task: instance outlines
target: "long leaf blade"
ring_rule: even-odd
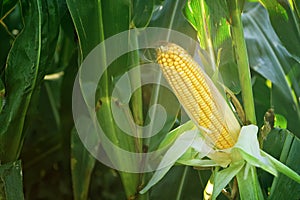
[[[24,199],[23,191],[22,178],[22,171],[21,162],[20,160],[15,162],[4,164],[6,165],[0,165],[0,199],[5,198],[3,199],[10,200],[16,200],[16,199],[20,200]],[[3,188],[3,192],[1,186],[5,186]],[[1,193],[4,192],[3,194]]]
[[[23,2],[22,7],[24,10],[24,28],[22,32],[15,41],[7,59],[7,65],[5,73],[6,79],[5,83],[7,95],[6,102],[0,115],[0,157],[3,162],[15,160],[18,157],[20,149],[22,145],[23,137],[22,133],[26,114],[33,94],[41,83],[47,69],[47,67],[52,59],[56,45],[59,27],[59,20],[57,20],[58,10],[57,1],[50,1],[32,0],[27,2]],[[51,28],[53,32],[48,34],[48,28]],[[42,24],[46,24],[47,28],[43,28]],[[43,11],[47,9],[47,13]],[[48,37],[41,38],[46,35]]]

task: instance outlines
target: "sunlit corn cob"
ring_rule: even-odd
[[[212,145],[219,149],[223,149],[232,147],[236,143],[240,129],[240,125],[223,97],[208,76],[204,73],[200,67],[184,49],[173,43],[166,43],[157,48],[157,62],[159,63],[165,77],[171,86],[175,94],[189,116],[202,131],[202,132]]]

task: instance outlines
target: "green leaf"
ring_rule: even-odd
[[[86,1],[82,0],[67,0],[67,4],[72,17],[75,28],[78,35],[80,56],[81,54],[80,63],[81,63],[85,57],[89,54],[92,49],[105,39],[113,35],[129,29],[130,19],[130,1],[125,1],[121,0],[115,1],[100,1],[94,0],[86,4]],[[124,68],[124,63],[127,64],[128,62],[127,54],[114,62],[104,74],[102,79],[99,84],[99,92],[96,96],[96,101],[103,102],[97,114],[98,121],[104,129],[104,131],[112,142],[120,147],[133,152],[137,149],[140,150],[142,146],[138,146],[135,140],[124,133],[119,129],[113,119],[111,108],[111,90],[113,86],[112,79],[116,79],[117,76],[128,70],[128,66]],[[127,197],[131,198],[137,193],[138,183],[140,176],[137,174],[132,174],[123,172],[119,172],[121,177]],[[123,157],[117,156],[116,160],[121,164],[123,161]],[[101,61],[101,65],[104,66],[107,60],[103,59]],[[138,96],[135,100],[139,98]]]
[[[228,154],[221,152],[214,152],[214,149],[210,146],[208,145],[206,140],[199,135],[193,142],[191,146],[180,158],[177,162],[178,163],[185,165],[196,167],[205,167],[222,166],[227,167],[229,163],[231,160],[226,158],[228,158]],[[212,159],[218,157],[220,159]]]
[[[153,90],[152,92],[152,97],[151,95],[152,101],[157,101],[153,104],[158,104],[162,106],[167,112],[166,120],[161,130],[155,136],[151,137],[150,141],[149,142],[149,151],[152,151],[157,149],[161,145],[163,145],[160,143],[164,141],[168,138],[172,140],[173,137],[173,139],[177,137],[177,136],[169,134],[168,132],[175,126],[176,126],[176,121],[178,117],[178,113],[180,112],[181,108],[176,96],[175,96],[173,92],[166,88],[158,86],[155,86],[150,89],[157,89],[159,93],[158,92],[157,97]],[[162,117],[160,116],[159,116],[159,112],[154,112],[154,114],[152,114],[151,119],[155,119],[157,117]],[[188,130],[194,126],[192,122],[190,122],[190,125],[187,125],[186,130]],[[150,120],[149,115],[148,115],[146,119],[145,124],[148,124]],[[142,90],[146,93],[150,92],[149,87],[144,90]],[[145,139],[143,143],[147,144],[147,139]],[[153,105],[149,105],[149,107],[151,106]],[[155,123],[152,124],[155,125]],[[171,138],[168,137],[170,136]]]
[[[184,1],[164,0],[166,1],[157,1],[155,2],[154,11],[150,22],[148,26],[149,27],[162,27],[167,28],[181,32],[195,39],[196,39],[196,33],[192,26],[188,23],[184,16],[182,12],[182,8],[186,2]]]
[[[193,130],[197,129],[194,123],[191,120],[173,130],[166,134],[164,139],[161,142],[158,149],[160,149],[168,146],[174,143],[180,135],[187,131],[192,130]]]
[[[281,156],[281,154],[287,155],[289,150],[283,150],[283,146],[289,147],[291,144],[293,140],[293,136],[290,132],[276,128],[275,128],[271,130],[271,131],[267,136],[266,140],[264,140],[263,145],[263,150],[267,153],[274,157],[275,159],[279,160]],[[266,195],[268,192],[268,188],[270,188],[272,184],[274,177],[274,176],[264,171],[258,170],[260,180],[262,188],[263,188]],[[284,149],[288,149],[290,148],[286,148]]]
[[[294,171],[282,163],[266,153],[262,151],[262,155],[268,157],[268,158],[272,163],[276,169],[278,171],[282,173],[292,179],[300,184],[300,175],[299,175]]]
[[[56,45],[59,27],[59,20],[57,20],[58,10],[58,6],[56,1],[48,0],[50,1],[32,0],[28,2],[23,2],[22,7],[24,15],[24,28],[22,32],[15,41],[8,57],[6,70],[5,73],[5,83],[7,95],[6,104],[0,115],[0,157],[3,162],[15,160],[18,156],[22,145],[23,137],[22,133],[26,114],[33,94],[40,84],[46,72],[47,68],[51,63]]]
[[[150,22],[152,15],[154,7],[154,0],[150,0],[146,1],[142,0],[135,0],[132,2],[133,6],[133,10],[132,23],[134,27],[139,28],[146,27]]]
[[[299,139],[294,136],[293,134],[286,130],[274,129],[270,133],[264,143],[264,151],[265,151],[285,164],[299,174],[300,174],[300,165],[297,158],[297,153],[299,150]],[[265,190],[271,187],[270,199],[279,199],[285,196],[289,199],[299,199],[299,195],[300,188],[300,184],[296,184],[292,179],[280,173],[279,176],[274,178],[267,175],[261,172],[261,182]],[[296,178],[299,176],[290,171],[290,174]],[[296,192],[290,192],[294,190]]]
[[[228,168],[222,170],[215,173],[214,178],[214,183],[213,190],[212,199],[216,199],[216,198],[221,192],[228,184],[239,172],[243,167],[245,163],[242,161],[238,162],[236,162],[231,164]]]
[[[251,4],[246,9],[243,15],[244,32],[249,56],[249,62],[252,69],[262,75],[266,79],[270,80],[272,83],[271,90],[272,88],[271,103],[276,113],[283,115],[288,120],[288,128],[296,134],[298,134],[297,124],[300,119],[300,112],[298,100],[295,97],[294,93],[299,96],[297,88],[298,86],[295,76],[287,76],[287,74],[293,74],[293,68],[299,68],[300,65],[292,57],[286,49],[282,46],[280,41],[273,29],[268,18],[268,13],[263,7],[258,4]],[[294,83],[291,86],[290,82]]]
[[[298,184],[296,184],[293,180],[286,176],[282,174],[279,174],[279,176],[275,178],[275,179],[272,185],[270,193],[271,193],[270,198],[271,199],[283,199],[281,198],[295,199],[295,200],[300,198],[300,188],[299,177],[300,171],[299,167],[300,165],[298,157],[298,154],[300,146],[300,142],[298,138],[295,138],[289,152],[289,154],[284,162],[284,163],[296,172],[298,173]],[[292,176],[292,174],[294,173],[290,172]]]
[[[261,168],[276,176],[277,176],[277,171],[278,171],[285,174],[286,175],[290,178],[300,183],[300,176],[295,172],[274,158],[270,156],[266,153],[260,151],[258,142],[256,136],[257,131],[257,127],[253,125],[248,125],[250,126],[243,126],[238,141],[234,147],[234,149],[238,149],[239,152],[242,156],[247,162],[247,164],[249,164],[252,166],[260,167]]]
[[[174,142],[170,148],[168,148],[159,165],[153,176],[146,186],[140,192],[142,195],[146,192],[154,185],[159,181],[160,181],[176,162],[186,151],[192,144],[198,132],[198,130],[189,130],[191,131],[186,131],[179,136],[178,137]],[[171,132],[175,133],[175,134],[181,131],[180,128],[179,128]]]
[[[81,200],[88,199],[88,194],[91,176],[95,163],[95,159],[87,150],[83,145],[81,140],[78,135],[74,128],[71,135],[71,164],[72,176],[72,180],[74,195],[74,199],[77,200]]]
[[[287,121],[285,117],[279,114],[275,114],[275,120],[274,127],[280,128],[282,129],[286,129],[287,127]]]
[[[300,56],[300,49],[299,45],[293,45],[300,43],[300,22],[299,13],[297,13],[297,6],[296,2],[290,1],[286,1],[272,0],[274,1],[266,0],[260,0],[260,1],[268,11],[270,20],[273,27],[278,36],[283,44],[290,53],[297,57],[299,62]]]
[[[243,169],[237,174],[238,188],[239,186],[240,199],[243,200],[262,200],[264,199],[259,183],[257,176],[255,167],[253,166],[247,166],[247,165],[243,167]]]
[[[227,21],[229,20],[229,12],[226,1],[220,0],[213,1],[201,0],[202,1],[195,0],[187,1],[187,2],[184,8],[184,12],[185,16],[197,32],[198,34],[198,39],[200,44],[200,48],[205,50],[208,56],[208,64],[202,61],[207,72],[211,77],[216,69],[222,74],[222,80],[226,86],[236,93],[240,92],[240,86],[238,76],[237,66],[234,55],[234,51],[232,47],[232,40],[230,34],[230,25]]]
[[[18,0],[4,0],[0,2],[0,18],[1,18],[6,14],[13,9],[13,8],[18,2]]]
[[[249,126],[244,126],[242,127],[238,141],[235,145],[234,148],[236,150],[240,153],[244,160],[246,160],[248,164],[258,167],[259,167],[270,173],[274,175],[278,175],[276,170],[269,161],[266,157],[261,156],[259,145],[257,138],[257,133],[258,129],[257,126],[253,125],[247,125]]]
[[[261,126],[263,122],[264,116],[267,110],[271,107],[269,99],[271,99],[271,91],[269,87],[267,86],[265,78],[264,79],[261,75],[254,73],[253,74],[252,78],[253,84],[253,91],[255,106],[256,117],[258,120],[258,126]]]
[[[197,200],[202,198],[202,192],[205,186],[205,184],[202,188],[202,183],[198,175],[199,171],[195,170],[191,167],[185,166],[173,166],[163,179],[154,186],[152,187],[149,196],[151,197],[148,199],[170,199],[179,200],[184,199]],[[211,171],[201,171],[201,177],[206,182],[209,177]]]
[[[0,114],[2,110],[2,106],[3,107],[5,103],[5,88],[1,79],[0,80]]]
[[[196,167],[210,167],[219,166],[219,164],[214,161],[207,159],[199,160],[201,159],[195,159],[187,158],[189,159],[183,158],[182,157],[185,157],[185,154],[176,162],[183,165],[184,165]]]
[[[78,35],[78,39],[80,47],[81,61],[85,58],[92,49],[104,39],[103,27],[102,16],[102,11],[101,2],[95,0],[91,1],[87,4],[82,0],[66,0],[76,31]],[[92,18],[95,20],[90,20]]]
[[[21,162],[19,159],[19,161],[8,163],[4,165],[0,165],[0,199],[11,200],[20,200],[24,199],[23,191],[22,178],[22,171]]]
[[[275,158],[279,160],[281,156],[281,154],[285,154],[285,156],[287,155],[289,151],[289,147],[290,147],[293,141],[295,136],[290,132],[287,130],[276,128],[275,128],[271,130],[271,131],[264,142],[263,146],[263,150],[271,155]],[[288,150],[283,150],[286,149]]]

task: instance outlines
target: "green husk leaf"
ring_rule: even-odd
[[[261,154],[269,159],[269,160],[273,165],[277,171],[282,173],[295,181],[300,184],[300,175],[298,174],[294,171],[282,163],[271,156],[265,152],[261,150]]]
[[[245,163],[244,161],[240,161],[232,164],[227,168],[223,170],[216,172],[214,178],[214,186],[213,190],[212,199],[216,199],[216,198],[226,186],[239,172],[243,167]]]
[[[256,170],[255,166],[248,166],[247,165],[237,174],[237,178],[240,195],[240,199],[243,200],[262,200],[264,199],[261,188],[259,184],[256,172]]]
[[[195,124],[191,121],[189,121],[184,124],[173,130],[166,134],[165,138],[164,139],[160,144],[158,149],[163,148],[170,145],[170,144],[174,143],[174,142],[180,135],[189,130],[195,130],[196,128]]]
[[[143,194],[148,191],[148,190],[165,176],[165,175],[176,162],[187,150],[190,147],[198,132],[197,130],[191,130],[185,132],[178,137],[174,143],[167,151],[163,158],[158,167],[159,169],[155,172],[153,176],[146,186],[139,192]],[[176,129],[176,131],[177,131],[181,129]]]
[[[257,135],[258,127],[254,125],[250,125],[242,127],[238,141],[234,147],[234,150],[236,150],[240,153],[244,160],[245,160],[250,164],[254,166],[259,167],[267,171],[275,176],[277,175],[277,171],[276,170],[270,161],[265,157],[260,154],[260,150],[259,145],[257,138]]]

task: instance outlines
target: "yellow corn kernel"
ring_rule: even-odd
[[[223,97],[208,76],[204,73],[200,67],[184,49],[173,43],[167,43],[157,48],[157,62],[159,63],[163,73],[173,90],[175,94],[189,116],[202,131],[204,135],[212,145],[219,149],[223,149],[232,147],[236,143],[240,129],[240,125]]]

